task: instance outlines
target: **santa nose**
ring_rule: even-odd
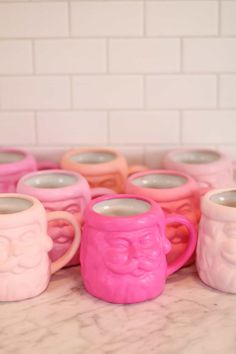
[[[133,244],[131,247],[130,252],[132,257],[134,258],[138,258],[140,257],[142,253],[140,249],[140,246],[136,244]]]

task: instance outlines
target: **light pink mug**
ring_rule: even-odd
[[[174,170],[181,171],[192,176],[201,183],[202,187],[206,188],[202,190],[204,195],[204,193],[213,188],[223,188],[235,186],[234,174],[235,164],[229,157],[221,152],[215,150],[207,149],[176,149],[169,152],[165,155],[163,163],[165,168]]]
[[[80,243],[80,230],[75,219],[71,214],[64,212],[54,212],[47,214],[42,204],[36,199],[30,196],[19,194],[10,194],[0,194],[0,301],[13,301],[22,300],[36,296],[43,292],[47,288],[51,275],[68,263],[75,253]],[[65,219],[72,225],[75,231],[75,236],[70,248],[61,258],[56,261],[51,263],[48,253],[52,247],[52,241],[47,232],[47,222],[58,219]]]
[[[82,221],[85,208],[91,198],[91,193],[89,185],[84,177],[72,171],[58,170],[50,170],[46,171],[34,172],[26,175],[19,180],[17,187],[17,192],[33,196],[40,200],[40,201],[48,212],[55,211],[66,211],[74,215],[79,225]],[[49,254],[52,261],[54,261],[61,257],[71,246],[74,236],[74,231],[72,226],[63,220],[63,221],[58,220],[49,224],[48,232],[53,241],[53,247]],[[66,266],[70,266],[79,264],[79,248],[74,257]]]
[[[21,177],[27,173],[32,172],[38,170],[36,169],[42,170],[46,168],[50,168],[55,167],[56,164],[51,161],[44,161],[37,163],[33,155],[23,150],[16,149],[12,148],[0,148],[0,193],[15,192],[16,190],[16,185],[18,181]]]
[[[135,174],[129,177],[126,183],[126,193],[144,196],[150,198],[159,203],[159,204],[166,215],[180,214],[186,217],[190,221],[191,221],[197,230],[200,217],[200,202],[201,190],[197,181],[187,174],[176,171],[168,170],[150,170]],[[168,225],[166,232],[168,238],[172,245],[172,250],[168,253],[167,258],[168,263],[174,262],[187,247],[189,234],[188,230],[185,226],[178,224]],[[194,256],[184,265],[191,265],[194,261],[195,257]]]
[[[199,276],[204,283],[211,287],[221,291],[236,294],[236,188],[230,188],[228,189],[215,189],[207,193],[202,200],[202,214],[199,229],[199,237],[198,241],[196,263]]]
[[[85,221],[81,241],[81,273],[86,290],[92,295],[105,301],[116,303],[135,303],[151,299],[161,294],[164,288],[167,276],[181,268],[191,256],[195,248],[197,238],[195,229],[190,221],[180,215],[170,216],[165,216],[159,205],[150,199],[139,196],[122,194],[98,198],[89,203],[85,212]],[[166,254],[171,250],[171,245],[165,234],[165,225],[174,222],[183,223],[189,230],[190,236],[187,248],[171,265],[167,265]]]

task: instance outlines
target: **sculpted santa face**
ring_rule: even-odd
[[[204,215],[203,216],[200,225],[199,237],[200,241],[198,245],[197,252],[198,268],[200,276],[204,280],[210,285],[219,289],[225,290],[229,289],[236,292],[236,221],[226,222],[219,220],[215,220]],[[233,204],[229,203],[228,205],[236,209],[236,196],[234,196]]]
[[[12,273],[19,274],[25,272],[26,270],[33,269],[37,268],[40,264],[45,255],[52,247],[52,243],[50,239],[47,234],[42,232],[39,224],[35,223],[30,225],[19,227],[16,229],[1,230],[0,235],[0,273],[10,272]]]
[[[108,174],[104,174],[99,176],[88,176],[86,177],[92,189],[93,188],[106,188],[115,190],[120,191],[122,190],[124,182],[120,174],[116,173],[112,173]]]
[[[88,289],[91,278],[93,283],[91,288],[96,288],[96,292],[95,296],[109,298],[119,303],[129,303],[133,302],[140,301],[140,297],[144,299],[150,298],[156,295],[158,285],[165,281],[165,276],[161,270],[163,265],[166,261],[165,255],[170,249],[169,241],[162,236],[159,228],[157,225],[149,227],[144,227],[138,230],[126,231],[114,231],[108,232],[96,230],[96,232],[84,231],[89,233],[89,242],[87,243],[83,271],[83,276],[87,281]]]

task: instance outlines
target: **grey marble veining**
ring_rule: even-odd
[[[221,293],[204,286],[198,278],[194,267],[183,269],[168,279],[164,293],[158,298],[148,302],[132,305],[117,305],[106,303],[90,296],[83,288],[78,267],[64,269],[53,276],[47,291],[36,298],[20,302],[10,303],[0,303],[0,354],[26,354],[30,353],[55,354],[81,353],[86,354],[140,354],[152,353],[165,354],[236,354],[236,295]]]

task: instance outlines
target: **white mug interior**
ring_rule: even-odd
[[[12,214],[24,211],[32,207],[33,203],[33,202],[27,199],[22,198],[18,197],[0,197],[0,215],[3,214]]]
[[[151,173],[153,174],[148,174],[132,179],[132,184],[141,188],[158,189],[165,189],[176,188],[181,186],[187,183],[187,178],[183,176],[164,173]]]
[[[236,190],[229,190],[231,191],[226,191],[218,193],[215,194],[210,197],[210,200],[217,204],[225,206],[230,207],[236,208]]]
[[[115,159],[116,157],[115,153],[103,151],[89,151],[87,152],[82,152],[71,156],[71,160],[72,160],[77,163],[84,164],[99,164],[109,162]]]
[[[187,164],[206,164],[211,163],[220,159],[220,154],[214,151],[204,150],[198,151],[200,150],[191,150],[189,151],[178,152],[174,154],[173,153],[172,159],[176,162]]]
[[[78,181],[78,178],[74,175],[68,173],[64,173],[56,172],[54,173],[50,172],[48,173],[42,173],[36,174],[27,178],[24,180],[24,184],[34,188],[47,189],[53,189],[66,187],[70,186],[74,184]]]
[[[17,162],[23,160],[25,158],[25,154],[23,152],[9,151],[0,151],[0,164],[5,164]]]
[[[151,209],[151,204],[143,200],[134,198],[113,198],[115,199],[110,199],[100,202],[96,203],[93,207],[93,209],[96,213],[101,214],[106,216],[121,217],[132,216],[142,214],[146,212]]]

